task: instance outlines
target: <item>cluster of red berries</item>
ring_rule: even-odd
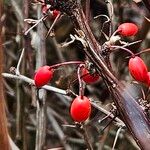
[[[129,67],[130,74],[131,74],[133,78],[137,81],[142,82],[148,85],[150,85],[150,71],[149,73],[147,67],[144,62],[140,57],[136,56],[132,58],[130,58],[128,67]]]
[[[56,10],[57,9],[51,10],[51,5],[47,4],[43,4],[42,7],[42,13],[44,14],[48,14],[46,13],[50,12],[52,16],[51,15],[52,19],[55,19],[60,13],[60,11]]]
[[[77,122],[83,122],[87,119],[88,119],[91,113],[91,104],[89,99],[85,96],[77,96],[73,101],[70,108],[70,114],[73,120]],[[41,66],[36,72],[34,78],[35,85],[38,89],[39,88],[47,84],[53,77],[54,69],[52,67],[48,66]],[[82,68],[81,73],[82,78],[84,82],[88,83],[92,83],[97,81],[99,79],[99,75],[97,73],[91,74],[89,72],[86,68]]]
[[[70,112],[70,114],[73,120],[77,122],[83,122],[88,119],[91,113],[91,104],[89,99],[85,96],[77,96],[73,101],[71,105]],[[131,74],[135,80],[149,84],[150,84],[150,71],[149,73],[145,64],[141,58],[137,56],[134,56],[136,57],[130,59],[129,62],[129,70]],[[54,70],[52,67],[48,66],[42,66],[44,67],[40,67],[35,74],[34,78],[35,86],[39,88],[47,84],[53,77]],[[125,36],[131,36],[135,35],[138,31],[138,27],[135,24],[131,23],[123,23],[118,27],[117,31],[120,35]],[[81,77],[83,81],[89,84],[90,83],[96,82],[100,77],[98,73],[96,72],[92,73],[88,70],[86,68],[82,68],[81,73]],[[42,11],[43,9],[43,13],[47,13],[50,7],[44,5]],[[58,15],[58,11],[57,10],[53,10],[53,15],[54,13],[55,17]]]
[[[149,73],[147,67],[144,62],[140,57],[136,56],[132,58],[130,58],[128,67],[130,72],[130,73],[135,80],[141,82],[146,83],[144,84],[150,85],[150,71]],[[131,23],[124,23],[120,25],[117,30],[118,33],[123,36],[133,36],[138,32],[138,28],[135,24]]]
[[[34,78],[35,86],[39,88],[45,85],[49,82],[50,82],[53,77],[54,69],[52,67],[48,66],[43,66],[39,68],[36,72]],[[95,82],[100,78],[98,74],[97,73],[91,74],[90,73],[86,68],[82,68],[81,76],[84,82],[88,83],[92,83]]]

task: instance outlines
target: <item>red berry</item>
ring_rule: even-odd
[[[57,10],[53,10],[52,14],[52,18],[54,19],[61,13]]]
[[[122,24],[118,27],[118,31],[120,35],[125,36],[133,36],[138,32],[138,28],[137,25],[136,25],[133,23],[124,23]]]
[[[140,57],[137,56],[133,58],[130,58],[129,63],[129,67],[128,65],[130,73],[135,80],[142,82],[147,82],[148,78],[148,74],[147,76],[148,71],[146,66],[144,62]]]
[[[145,83],[149,86],[150,86],[150,72],[148,72],[147,75],[148,75],[148,79]]]
[[[34,78],[35,85],[38,87],[44,86],[46,84],[52,79],[53,75],[53,69],[50,69],[50,66],[43,66],[39,68],[36,72]]]
[[[79,122],[83,122],[90,116],[91,110],[91,104],[89,99],[85,96],[84,95],[81,99],[81,96],[77,96],[73,101],[71,105],[70,113],[72,118],[73,118],[74,121]]]
[[[99,77],[99,74],[98,73],[90,74],[90,73],[86,68],[82,68],[81,73],[81,74],[83,77],[82,78],[84,82],[89,83],[93,83],[97,81],[98,81]]]
[[[42,5],[42,13],[45,14],[47,13],[50,8],[50,5],[44,4],[46,5]]]

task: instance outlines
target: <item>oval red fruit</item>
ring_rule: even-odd
[[[129,69],[130,73],[135,80],[142,82],[147,82],[148,78],[148,73],[147,75],[148,71],[147,68],[144,62],[140,57],[137,56],[133,58],[130,58],[128,68],[129,66]]]
[[[77,96],[73,101],[71,105],[70,111],[71,117],[72,117],[74,121],[79,122],[83,122],[90,116],[91,112],[91,104],[89,99],[85,96],[84,95],[81,99],[81,96]]]
[[[39,68],[36,72],[34,77],[34,81],[37,88],[38,86],[38,88],[45,85],[52,79],[53,75],[53,69],[50,69],[50,66],[43,66]]]
[[[118,27],[118,31],[120,35],[125,36],[133,36],[138,32],[138,28],[137,25],[136,25],[133,23],[124,23],[122,24]]]
[[[84,82],[89,83],[93,83],[97,81],[98,81],[98,80],[100,77],[98,73],[90,74],[90,73],[86,68],[82,68],[81,73],[82,78]]]

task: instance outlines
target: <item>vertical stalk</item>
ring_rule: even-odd
[[[20,128],[21,132],[20,135],[21,133],[22,144],[22,148],[23,150],[27,150],[26,136],[25,119],[26,121],[25,108],[27,106],[25,93],[22,93],[21,89],[20,91],[20,86],[18,86],[18,93],[19,91],[21,92],[17,94],[18,108],[19,113],[20,111],[20,119],[19,118],[18,121],[20,120],[21,123],[21,125],[17,127]],[[30,65],[33,63],[30,63],[32,58],[30,57],[32,57],[31,52],[31,47],[30,40],[31,42],[30,35],[24,35],[23,42],[23,46],[25,53],[24,51],[24,56],[28,58],[29,62],[30,68],[29,72],[32,77],[32,71],[33,73],[32,69],[34,67]],[[22,16],[23,14],[22,21],[22,28],[23,28],[22,30],[24,31],[28,29],[28,23],[23,21],[23,19],[27,18],[29,17],[30,1],[28,0],[23,0],[22,5]],[[26,73],[24,72],[29,70],[26,70],[26,66],[27,62],[26,59],[23,59],[22,66],[20,71],[23,73]],[[32,92],[32,88],[34,87],[31,87],[31,94]],[[19,82],[18,80],[18,84],[20,84]],[[29,52],[30,50],[30,54]]]
[[[24,140],[23,136],[23,132],[24,128],[23,129],[24,120],[24,116],[23,118],[24,114],[24,99],[20,98],[22,97],[21,95],[20,84],[20,80],[17,80],[16,83],[16,89],[17,97],[16,112],[16,142],[19,147],[19,148],[23,149],[23,144],[24,146],[23,142]]]
[[[85,143],[86,141],[87,149],[89,150],[93,150],[93,149],[89,136],[88,135],[87,128],[83,123],[83,127],[82,132],[84,137]]]
[[[46,97],[46,91],[43,89],[41,89],[37,91],[37,108],[36,117],[37,121],[36,136],[36,141],[35,150],[41,150],[43,149],[45,144],[46,128],[46,103],[45,105]],[[39,40],[37,43],[36,56],[36,68],[40,67],[41,66],[46,64],[46,57],[45,52],[46,54],[45,41],[45,32],[43,23],[42,22],[38,24],[37,32]],[[37,11],[37,15],[39,20],[42,17],[41,12],[41,6],[39,5]]]

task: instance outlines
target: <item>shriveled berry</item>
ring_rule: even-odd
[[[87,83],[93,83],[97,81],[98,81],[98,80],[100,77],[98,73],[90,74],[90,73],[86,68],[82,68],[81,73],[83,81]]]
[[[50,68],[50,66],[43,66],[39,68],[36,72],[34,77],[34,81],[37,88],[38,86],[38,88],[45,85],[52,79],[53,75],[53,69]]]
[[[137,81],[143,82],[147,82],[148,78],[148,72],[147,67],[144,62],[140,57],[137,56],[133,58],[130,58],[128,67],[129,67],[130,74],[131,74],[133,78]]]
[[[77,122],[83,122],[90,116],[91,112],[91,104],[89,99],[85,96],[81,97],[82,96],[77,96],[73,101],[71,105],[70,112],[72,119]]]
[[[118,27],[118,31],[120,35],[125,36],[133,36],[138,32],[138,28],[137,25],[136,25],[133,23],[124,23],[122,24]]]

